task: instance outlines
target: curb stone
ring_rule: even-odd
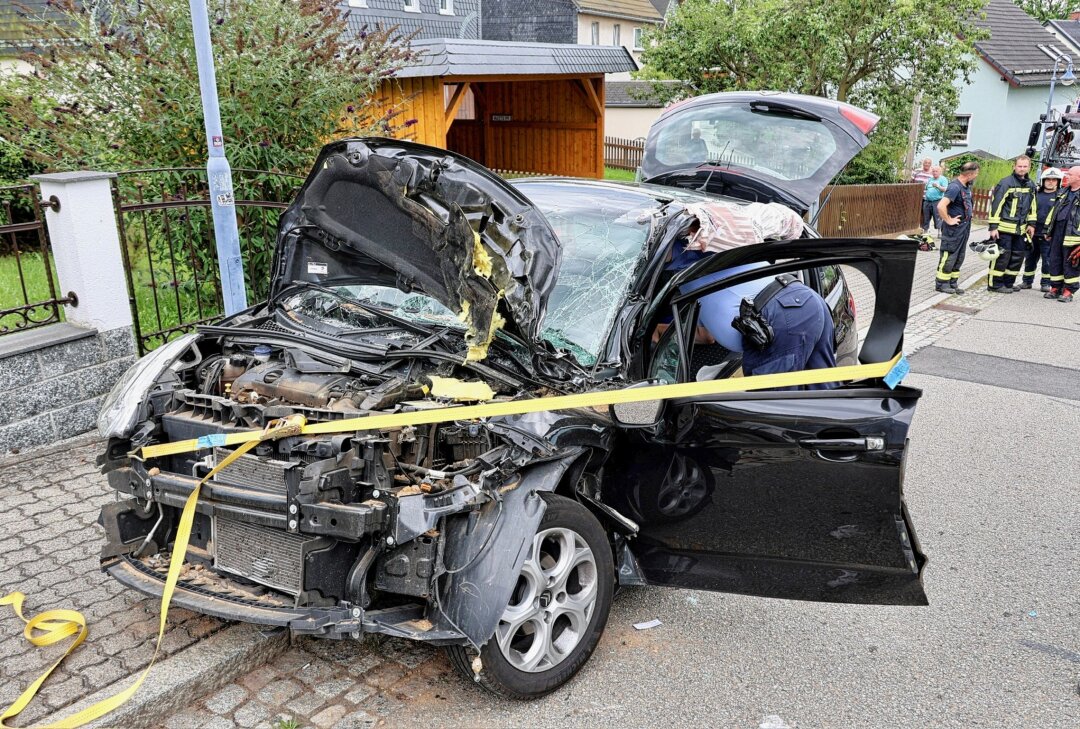
[[[141,687],[129,701],[111,713],[87,725],[92,729],[104,729],[108,727],[123,727],[127,729],[142,729],[158,725],[208,693],[229,683],[233,680],[270,660],[289,647],[288,631],[281,630],[265,632],[253,625],[235,624],[205,639],[195,642],[191,646],[156,664]],[[70,706],[40,720],[39,725],[48,725],[109,697],[130,685],[137,674],[125,677]]]

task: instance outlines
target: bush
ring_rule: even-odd
[[[33,74],[0,78],[0,149],[6,157],[18,149],[26,163],[56,170],[79,168],[198,167],[205,165],[206,147],[188,0],[101,0],[97,2],[56,0],[59,14],[24,18],[28,37],[53,39],[48,48],[37,48],[23,58],[34,67]],[[361,31],[352,38],[338,4],[321,0],[208,0],[226,150],[232,166],[305,174],[323,142],[346,133],[387,133],[397,124],[396,112],[373,116],[364,101],[377,92],[380,82],[415,59],[405,40],[392,31]]]
[[[118,182],[121,199],[131,201],[143,196],[165,202],[207,199],[204,173],[207,150],[188,0],[50,0],[54,13],[23,18],[27,38],[50,38],[48,48],[36,48],[22,57],[34,68],[30,75],[0,75],[0,178],[19,179],[32,172],[93,168],[117,171],[145,168],[196,168],[192,170],[121,177]],[[232,166],[237,200],[288,201],[299,181],[274,174],[247,173],[244,169],[306,175],[322,145],[346,134],[388,134],[410,123],[394,108],[384,112],[367,103],[387,78],[416,59],[405,38],[391,30],[349,32],[340,3],[317,0],[208,0],[212,40],[227,155]],[[158,329],[214,315],[219,288],[209,208],[194,206],[124,216],[130,258],[139,296],[149,292],[155,306],[139,307],[140,317],[151,316],[143,328]],[[253,300],[264,298],[279,211],[236,206],[249,293]]]
[[[956,177],[960,172],[960,168],[968,161],[978,162],[980,166],[979,174],[972,187],[981,188],[992,188],[998,181],[1012,172],[1015,160],[990,160],[982,158],[970,153],[966,153],[946,161],[944,174],[951,179]],[[1037,164],[1033,162],[1032,169],[1037,169]],[[1037,175],[1032,173],[1032,180],[1036,179]]]

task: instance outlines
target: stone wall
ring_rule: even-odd
[[[102,401],[114,384],[136,359],[134,340],[130,326],[101,331],[65,323],[0,337],[0,456],[18,452],[22,449],[72,437],[95,429],[97,414]]]

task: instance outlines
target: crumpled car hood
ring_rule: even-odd
[[[281,219],[270,298],[293,282],[308,281],[328,286],[379,282],[409,291],[419,290],[456,312],[466,325],[470,359],[482,359],[496,330],[504,327],[536,342],[560,260],[559,242],[548,222],[526,197],[478,163],[446,150],[393,139],[368,138],[339,140],[323,148],[312,172]]]

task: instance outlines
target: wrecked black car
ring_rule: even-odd
[[[877,288],[875,316],[858,357],[863,362],[885,362],[900,351],[916,249],[911,242],[802,239],[731,248],[673,274],[664,265],[694,219],[687,206],[709,198],[699,193],[571,180],[535,180],[512,186],[475,163],[445,150],[387,139],[351,139],[329,144],[281,221],[269,300],[169,343],[140,360],[109,395],[98,428],[110,440],[101,467],[121,499],[102,508],[102,567],[117,580],[148,595],[161,595],[181,507],[200,479],[230,452],[217,436],[262,428],[275,419],[298,414],[327,431],[264,442],[211,478],[201,490],[185,565],[172,603],[199,612],[339,640],[376,632],[446,646],[454,666],[489,689],[516,699],[542,696],[570,679],[595,650],[618,586],[663,585],[839,603],[926,604],[921,579],[924,562],[901,494],[908,429],[920,391],[870,378],[823,391],[762,391],[434,423],[335,433],[332,423],[346,419],[627,388],[638,383],[694,381],[696,300],[725,282],[686,293],[681,283],[735,265],[757,263],[816,282],[823,268],[847,264],[863,272]],[[206,447],[145,461],[134,455],[144,445],[195,438]],[[738,373],[738,357],[712,354],[719,378]],[[654,338],[660,320],[673,324]]]

